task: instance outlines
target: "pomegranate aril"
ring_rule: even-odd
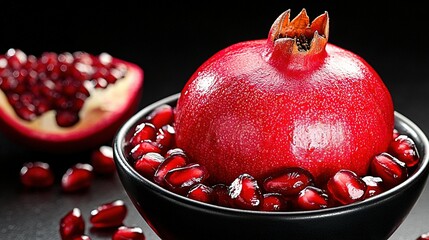
[[[326,208],[328,207],[328,200],[329,200],[328,196],[322,189],[312,186],[308,186],[299,192],[296,202],[296,204],[299,209],[306,210],[314,210]]]
[[[392,138],[393,139],[397,138],[400,134],[398,130],[397,129],[393,129],[393,133]]]
[[[170,149],[175,147],[175,129],[170,125],[163,125],[158,131],[156,135],[156,142],[159,143],[163,150],[164,149]]]
[[[133,227],[125,226],[121,226],[113,233],[112,240],[145,240],[146,238],[144,234],[142,229],[139,227]]]
[[[22,50],[18,49],[11,48],[6,52],[5,56],[8,62],[8,66],[12,68],[13,69],[19,69],[21,66],[25,64],[27,60],[27,56],[26,55]]]
[[[262,195],[256,179],[252,176],[248,174],[241,174],[230,184],[229,189],[229,195],[232,199],[232,203],[235,207],[243,209],[256,210],[258,209],[261,202]]]
[[[70,127],[76,124],[80,119],[78,113],[73,111],[63,110],[57,110],[55,117],[58,126],[63,127]]]
[[[164,180],[169,189],[177,193],[182,193],[186,192],[194,185],[199,183],[203,183],[209,176],[207,169],[203,166],[197,163],[193,163],[185,166],[176,168],[169,170],[165,176]]]
[[[116,170],[116,166],[113,157],[113,150],[111,146],[103,145],[96,149],[91,153],[91,164],[95,173],[103,175],[112,175]]]
[[[154,125],[150,123],[142,123],[138,125],[137,126],[134,132],[133,136],[130,140],[130,142],[133,147],[137,145],[139,143],[145,140],[155,140],[156,134],[156,129]]]
[[[143,176],[149,179],[152,179],[155,173],[159,166],[165,159],[161,154],[153,152],[151,152],[145,154],[134,163],[134,167],[137,172]]]
[[[151,123],[158,129],[165,125],[172,124],[172,123],[174,119],[174,111],[172,106],[165,104],[158,107],[151,112],[146,118],[150,123]]]
[[[34,188],[46,188],[52,186],[54,182],[54,175],[48,163],[40,162],[27,162],[29,163],[25,163],[20,172],[20,178],[21,182],[25,187]]]
[[[186,196],[191,199],[207,203],[212,203],[213,201],[212,195],[213,189],[205,184],[200,183],[195,185],[188,191],[188,192]]]
[[[184,151],[182,150],[184,149],[178,148],[177,147],[175,148],[170,149],[165,153],[164,157],[167,158],[172,155],[178,154],[181,155],[185,156],[186,155]]]
[[[121,226],[127,214],[127,208],[125,204],[122,200],[117,200],[112,202],[102,204],[95,209],[91,211],[90,216],[90,221],[93,227],[98,228],[106,228],[117,227]]]
[[[133,159],[136,160],[140,158],[145,154],[151,152],[162,153],[160,145],[156,142],[149,140],[144,140],[139,143],[131,149],[130,153]]]
[[[372,160],[370,164],[370,171],[372,175],[380,177],[383,181],[383,187],[387,189],[387,188],[391,188],[399,184],[405,180],[408,176],[408,170],[405,163],[401,161],[395,157],[387,153],[382,153],[375,156]]]
[[[301,190],[310,185],[313,185],[313,177],[309,172],[302,168],[295,167],[293,168],[288,168],[284,169],[277,173],[272,176],[266,178],[263,183],[263,187],[266,192],[271,192],[280,193],[286,196],[293,196],[298,194]]]
[[[212,186],[212,195],[213,203],[220,206],[229,207],[231,206],[231,202],[232,200],[230,196],[229,195],[229,190],[227,185],[220,183]]]
[[[390,144],[389,153],[390,153],[401,161],[405,163],[408,168],[414,167],[418,162],[419,162],[420,158],[417,148],[414,142],[411,138],[406,135],[400,135],[394,139]]]
[[[368,176],[366,176],[361,179],[366,183],[367,186],[364,199],[365,198],[366,199],[373,196],[377,195],[383,192],[383,187],[382,189],[383,181],[380,177]]]
[[[66,171],[63,176],[62,178],[61,185],[63,191],[66,192],[74,192],[88,189],[91,185],[93,177],[93,168],[90,164],[84,163],[77,163]]]
[[[177,154],[178,155],[173,155],[167,158],[159,165],[157,170],[156,170],[153,178],[154,182],[161,186],[166,186],[165,183],[165,177],[167,173],[171,170],[176,168],[183,167],[188,164],[188,160],[186,156]]]
[[[70,211],[60,219],[60,225],[59,229],[61,238],[63,240],[71,240],[75,238],[76,237],[83,235],[85,230],[85,223],[83,217],[79,208],[74,208]]]
[[[284,211],[288,209],[288,203],[286,199],[281,194],[277,193],[265,193],[267,194],[263,194],[259,210],[264,211]]]
[[[359,201],[363,199],[366,191],[366,186],[365,182],[356,175],[353,171],[347,170],[339,170],[335,175],[328,180],[327,185],[327,191],[329,196],[334,200],[344,205],[350,204]]]

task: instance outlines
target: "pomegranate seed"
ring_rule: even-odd
[[[361,179],[366,183],[367,187],[364,198],[366,199],[373,196],[377,195],[383,192],[382,186],[383,182],[383,180],[379,177],[370,176],[366,176]]]
[[[212,195],[213,203],[214,203],[220,206],[229,207],[231,206],[231,202],[232,200],[230,196],[229,195],[229,190],[227,185],[219,183],[220,184],[213,185],[212,188]]]
[[[194,185],[189,191],[187,194],[187,196],[188,198],[203,202],[208,203],[212,203],[212,195],[213,189],[210,187],[201,183]]]
[[[63,127],[70,127],[74,125],[79,121],[79,117],[78,113],[70,111],[64,110],[58,110],[56,113],[55,118],[58,125],[58,126]]]
[[[261,202],[262,195],[257,182],[251,175],[247,174],[242,174],[234,180],[229,187],[229,194],[235,207],[245,209],[254,210],[258,209]]]
[[[159,144],[155,142],[148,140],[144,140],[131,149],[131,155],[134,160],[136,160],[140,158],[145,154],[151,152],[161,153],[161,148]]]
[[[184,156],[186,155],[184,151],[182,150],[184,149],[178,148],[173,148],[171,149],[170,149],[166,152],[165,157],[166,158],[167,158],[172,155],[176,154],[180,154]]]
[[[165,177],[168,171],[169,171],[176,168],[183,167],[187,164],[188,161],[185,155],[181,155],[177,154],[178,155],[172,155],[164,160],[159,166],[154,175],[154,182],[161,186],[166,186],[165,183]]]
[[[51,169],[50,168],[49,164],[42,162],[27,162],[29,163],[25,163],[20,172],[20,178],[21,182],[25,187],[34,188],[46,188],[52,186],[54,182],[54,175]]]
[[[277,173],[265,179],[263,185],[265,192],[273,192],[280,193],[286,196],[293,196],[298,194],[301,190],[310,185],[313,185],[313,178],[311,174],[306,170],[298,167],[294,168],[288,168],[284,169]]]
[[[164,180],[168,187],[173,191],[179,193],[187,192],[193,185],[204,182],[209,176],[207,169],[203,166],[195,163],[196,164],[191,164],[181,167],[176,168],[169,170],[165,176]]]
[[[146,119],[151,123],[158,129],[165,125],[172,124],[174,119],[173,107],[169,105],[165,104],[158,107],[149,114]]]
[[[112,237],[112,240],[144,240],[146,239],[142,229],[139,227],[135,227],[121,226],[115,231]]]
[[[314,210],[326,208],[328,207],[328,196],[323,190],[313,186],[307,186],[307,187],[300,191],[296,203],[298,207],[299,208],[305,210]]]
[[[263,194],[259,210],[264,211],[283,211],[287,209],[288,205],[286,199],[281,194],[277,193],[265,193],[267,194]]]
[[[149,179],[152,179],[155,174],[156,171],[161,163],[165,160],[163,156],[161,154],[153,152],[151,152],[145,154],[135,162],[134,167],[137,172],[143,176]]]
[[[362,200],[365,194],[366,190],[366,186],[365,182],[358,177],[353,171],[347,170],[339,170],[333,177],[328,180],[327,185],[327,189],[329,196],[341,204],[345,205]]]
[[[8,60],[8,65],[13,69],[18,69],[27,62],[27,57],[25,53],[19,49],[10,48],[6,53],[5,55],[7,60]]]
[[[111,202],[102,204],[95,209],[91,211],[90,216],[90,221],[93,227],[98,228],[104,228],[117,227],[121,226],[126,216],[127,212],[127,208],[125,204],[122,200],[118,200]]]
[[[76,237],[80,236],[84,234],[85,227],[85,223],[80,210],[79,208],[74,208],[70,211],[60,219],[60,231],[61,239],[66,240],[72,239]]]
[[[380,177],[383,181],[383,188],[391,188],[397,185],[405,180],[408,176],[408,171],[405,163],[399,160],[391,155],[387,153],[381,153],[373,158],[370,165],[370,170],[373,175]]]
[[[100,146],[100,147],[94,150],[93,151],[91,155],[91,164],[95,173],[103,175],[111,175],[116,172],[116,166],[113,157],[113,150],[111,146]]]
[[[422,234],[415,240],[429,240],[429,232],[427,233]]]
[[[156,138],[156,142],[160,144],[161,145],[163,149],[170,149],[175,147],[175,129],[170,125],[163,125],[158,131]]]
[[[151,141],[155,140],[156,134],[156,129],[154,125],[150,123],[142,123],[138,125],[137,126],[133,136],[130,140],[130,142],[133,147],[145,140],[151,140]]]
[[[409,137],[405,135],[400,135],[397,137],[391,142],[390,147],[390,153],[395,157],[406,164],[409,168],[413,167],[419,162],[420,158],[417,148],[413,140]]]
[[[63,191],[66,192],[74,192],[82,190],[85,190],[89,188],[92,182],[93,175],[92,174],[93,168],[90,164],[82,163],[77,163],[66,171],[62,178],[61,185]]]

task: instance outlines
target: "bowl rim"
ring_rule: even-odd
[[[409,132],[414,134],[412,137],[420,139],[424,150],[423,154],[421,154],[420,167],[409,177],[405,181],[390,189],[377,195],[367,199],[346,205],[325,208],[314,210],[274,211],[266,211],[239,209],[221,206],[191,199],[173,192],[160,186],[139,174],[131,165],[128,161],[124,149],[125,143],[125,138],[132,127],[139,123],[143,116],[147,115],[156,107],[163,104],[170,104],[178,99],[181,93],[179,92],[156,101],[140,110],[122,125],[115,136],[113,143],[114,159],[117,165],[124,170],[131,177],[150,189],[163,197],[190,207],[199,208],[206,211],[214,211],[223,213],[238,214],[250,214],[253,216],[265,216],[302,217],[332,215],[338,214],[349,211],[353,211],[371,205],[377,205],[391,198],[396,194],[412,186],[414,182],[423,177],[423,174],[427,169],[429,165],[429,140],[422,130],[413,122],[402,114],[394,110],[395,124],[397,119],[403,122]]]

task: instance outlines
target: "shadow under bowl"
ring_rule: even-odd
[[[405,181],[391,189],[369,199],[349,205],[318,210],[285,212],[270,212],[243,210],[223,207],[196,201],[174,193],[161,187],[137,173],[129,161],[125,146],[137,124],[143,122],[144,118],[157,107],[163,104],[175,105],[179,96],[177,93],[156,102],[142,109],[125,123],[118,132],[114,141],[114,157],[120,179],[129,197],[144,219],[158,235],[162,240],[175,239],[303,239],[309,240],[326,239],[332,240],[357,239],[377,240],[388,239],[406,218],[421,194],[427,180],[429,168],[428,140],[424,133],[412,121],[395,111],[395,128],[402,134],[406,134],[414,140],[420,153],[421,161],[411,176]]]

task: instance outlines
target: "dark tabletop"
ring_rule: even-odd
[[[271,24],[281,12],[291,8],[293,17],[305,7],[311,19],[325,11],[330,13],[330,42],[360,55],[377,70],[391,93],[396,110],[415,122],[425,133],[429,133],[429,111],[428,107],[429,77],[429,54],[426,13],[425,8],[409,1],[389,1],[389,5],[351,1],[340,1],[321,4],[314,1],[280,1],[273,3],[257,3],[236,4],[217,2],[186,4],[149,1],[151,3],[132,3],[140,1],[124,1],[88,6],[84,3],[71,2],[58,5],[41,5],[40,1],[32,3],[7,3],[1,6],[0,23],[0,52],[4,52],[9,48],[21,48],[24,52],[37,55],[45,51],[75,51],[82,50],[94,53],[107,52],[116,57],[136,63],[145,70],[145,80],[141,108],[155,101],[180,91],[189,77],[202,62],[220,49],[237,42],[254,39],[266,38]],[[89,161],[89,151],[65,155],[41,153],[16,144],[0,134],[0,240],[39,239],[59,239],[59,219],[73,207],[79,207],[87,221],[90,211],[100,204],[118,199],[124,200],[128,208],[128,214],[124,223],[131,226],[142,226],[148,239],[158,239],[148,227],[129,200],[117,176],[107,177],[96,177],[87,192],[76,194],[66,194],[60,191],[59,178],[72,163]],[[38,160],[50,163],[56,174],[56,181],[53,187],[45,191],[27,191],[22,188],[18,177],[20,168],[24,162]],[[404,222],[392,236],[392,240],[411,240],[428,231],[427,217],[429,213],[429,185]],[[93,230],[88,222],[86,232],[92,239],[111,239],[111,232]]]

